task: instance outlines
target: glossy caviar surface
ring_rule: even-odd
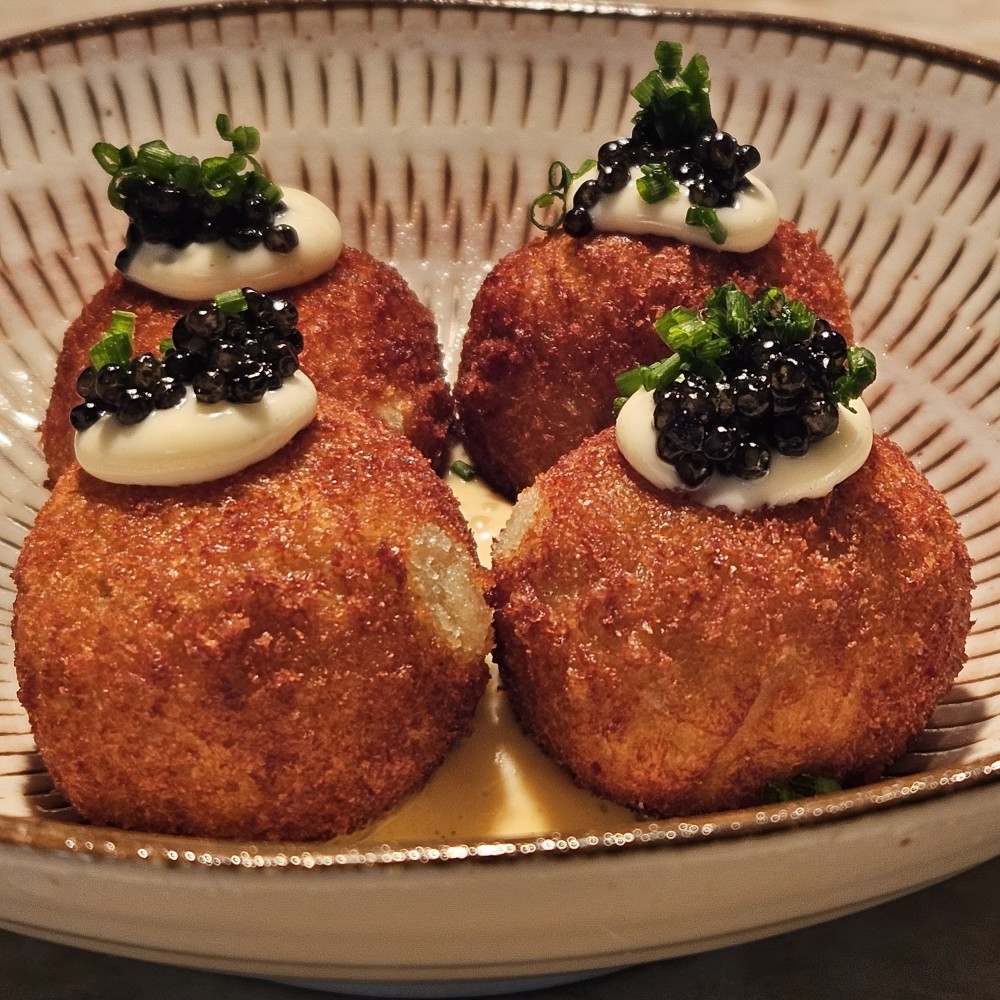
[[[298,369],[298,358],[303,346],[303,336],[297,328],[298,311],[287,299],[267,295],[248,288],[231,295],[227,306],[217,301],[197,306],[178,319],[162,356],[147,351],[130,360],[87,366],[76,379],[76,391],[84,400],[70,411],[70,422],[77,431],[86,430],[104,415],[112,414],[120,424],[132,425],[148,417],[155,409],[167,409],[180,404],[190,386],[196,398],[202,403],[251,403],[259,401],[267,391],[276,389]]]

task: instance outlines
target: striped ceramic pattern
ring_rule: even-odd
[[[853,35],[778,23],[695,16],[579,16],[450,5],[274,4],[136,20],[60,33],[0,52],[0,548],[0,826],[22,817],[21,838],[43,829],[54,797],[16,698],[8,630],[13,594],[8,572],[45,492],[34,427],[42,415],[61,332],[107,275],[122,235],[122,221],[104,199],[104,177],[89,154],[96,139],[125,144],[162,136],[172,148],[205,155],[218,149],[213,123],[218,110],[262,128],[265,166],[278,181],[305,188],[336,207],[348,241],[396,264],[437,315],[451,368],[474,292],[492,261],[530,237],[526,207],[543,186],[548,163],[557,157],[575,166],[605,139],[628,130],[631,85],[646,72],[655,40],[669,37],[709,56],[719,122],[763,153],[762,175],[778,193],[783,215],[816,231],[843,271],[861,338],[880,356],[881,378],[870,399],[876,423],[909,450],[958,515],[975,561],[974,625],[963,675],[898,767],[900,775],[976,765],[1000,756],[1000,463],[995,420],[1000,408],[1000,364],[995,357],[1000,326],[1000,150],[988,125],[1000,119],[997,68]]]

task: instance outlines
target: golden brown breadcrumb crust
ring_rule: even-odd
[[[850,338],[852,331],[848,301],[832,259],[817,244],[814,233],[803,233],[784,221],[766,247],[750,254],[720,253],[662,238],[599,234],[578,240],[559,232],[534,241],[504,257],[488,275],[474,301],[455,388],[460,429],[474,465],[490,484],[511,499],[557,458],[612,421],[612,403],[617,393],[613,377],[622,371],[660,359],[666,351],[651,323],[673,306],[699,307],[710,289],[731,280],[750,295],[767,286],[781,286],[791,298],[799,298]]]
[[[327,400],[319,417],[275,456],[223,481],[175,489],[113,486],[72,468],[60,478],[27,538],[14,575],[18,587],[13,628],[20,691],[41,753],[57,784],[83,816],[96,823],[184,834],[297,839],[325,837],[356,830],[420,785],[459,737],[467,732],[488,675],[483,659],[492,644],[484,574],[455,500],[422,457],[401,435]],[[427,568],[427,550],[462,584],[444,603],[471,627],[456,641],[426,599],[441,590],[441,580],[414,580]]]
[[[522,726],[583,786],[620,803],[659,817],[751,805],[765,782],[807,772],[843,779],[874,778],[923,724],[962,666],[970,612],[970,563],[966,547],[943,499],[892,442],[877,438],[866,465],[825,498],[739,515],[687,502],[680,493],[654,491],[621,458],[611,429],[596,436],[552,467],[521,499],[494,552],[497,653],[503,680]]]
[[[305,345],[299,361],[322,395],[357,404],[399,429],[435,464],[441,460],[452,417],[451,395],[444,377],[434,318],[394,268],[355,248],[344,247],[336,265],[324,275],[283,292],[297,305]],[[52,395],[41,432],[51,482],[73,463],[73,432],[68,420],[69,410],[80,401],[75,390],[77,375],[89,364],[88,351],[110,324],[112,309],[136,313],[135,352],[156,351],[161,341],[170,336],[175,321],[194,305],[151,292],[116,271],[66,331],[58,361]]]

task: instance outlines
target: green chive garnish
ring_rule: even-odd
[[[530,220],[535,227],[545,232],[553,231],[561,225],[567,210],[569,189],[574,181],[597,166],[596,160],[589,159],[584,161],[576,171],[571,171],[562,161],[555,161],[550,165],[548,173],[549,190],[535,198],[530,207]],[[549,209],[558,202],[560,206],[548,222],[538,214],[538,210]]]
[[[633,118],[633,123],[641,126],[643,130],[656,134],[665,146],[679,146],[693,141],[712,117],[709,93],[710,85],[708,65],[704,55],[696,54],[682,68],[682,46],[678,43],[660,41],[656,46],[654,54],[658,69],[651,72],[631,90],[631,94],[639,105],[639,110]]]
[[[842,790],[842,786],[832,778],[803,773],[793,777],[786,782],[772,781],[766,782],[761,791],[761,804],[778,804],[804,798],[830,794]]]
[[[726,227],[721,222],[715,209],[698,206],[690,206],[687,211],[685,220],[688,225],[705,229],[715,244],[720,245],[724,244],[728,234]]]
[[[109,364],[128,364],[132,355],[133,334],[135,325],[135,313],[116,310],[112,314],[112,319],[109,329],[102,334],[101,339],[89,350],[90,363],[97,369]]]
[[[247,301],[242,289],[232,289],[215,296],[214,303],[222,312],[228,315],[236,314],[247,310]]]
[[[468,482],[472,480],[476,477],[477,473],[474,467],[462,460],[455,460],[450,467],[452,473],[462,480]]]
[[[106,142],[96,143],[92,148],[93,155],[103,170],[111,176],[108,192],[109,201],[115,208],[124,209],[124,193],[147,180],[168,184],[188,194],[207,194],[228,204],[242,203],[250,195],[259,195],[275,206],[283,197],[281,189],[263,174],[261,166],[254,156],[260,146],[260,132],[255,128],[243,125],[232,127],[228,116],[220,113],[215,121],[220,137],[231,143],[233,152],[226,156],[214,156],[203,160],[174,153],[162,140],[152,140],[141,145],[137,152],[130,146],[116,147]]]
[[[876,378],[876,361],[872,352],[862,346],[853,346],[848,349],[847,371],[838,378],[833,387],[835,399],[853,411],[849,404],[851,400],[857,398]]]
[[[674,194],[680,189],[673,177],[667,164],[660,163],[658,164],[644,164],[640,167],[641,175],[636,182],[637,191],[644,202],[652,204],[661,201]]]
[[[676,306],[653,322],[656,332],[672,353],[661,361],[617,374],[616,383],[620,398],[615,404],[618,409],[626,399],[640,389],[650,391],[670,385],[684,372],[692,372],[714,381],[721,377],[720,361],[740,346],[742,341],[761,336],[762,332],[786,347],[808,341],[819,318],[803,303],[787,297],[780,288],[765,289],[753,300],[731,282],[711,290],[701,311]],[[833,384],[834,400],[846,406],[872,384],[876,376],[876,359],[864,346],[849,347],[846,368]]]

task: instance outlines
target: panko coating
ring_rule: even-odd
[[[679,491],[658,492],[626,465],[610,428],[562,459],[521,496],[493,551],[497,653],[502,679],[523,728],[585,788],[654,817],[697,813],[755,804],[763,784],[807,773],[848,781],[875,779],[921,727],[962,666],[971,602],[970,556],[944,501],[895,444],[877,437],[866,464],[824,498],[739,514],[694,503]]]
[[[441,462],[452,419],[451,395],[444,376],[435,320],[395,269],[359,249],[344,247],[335,266],[323,276],[281,292],[295,303],[306,345],[299,359],[321,395],[358,404],[395,429],[404,433],[433,464]],[[68,328],[58,360],[53,390],[41,432],[50,481],[54,481],[73,463],[73,432],[67,414],[80,400],[75,389],[77,375],[89,364],[88,351],[107,328],[113,309],[136,313],[136,352],[156,351],[161,341],[170,336],[175,321],[194,305],[149,290],[115,272]]]
[[[270,839],[321,839],[355,830],[381,815],[422,784],[456,741],[468,732],[488,675],[484,660],[492,645],[491,616],[483,594],[486,580],[455,499],[416,448],[372,418],[325,399],[315,420],[274,456],[222,480],[182,488],[111,486],[73,467],[58,480],[26,540],[14,573],[18,588],[13,623],[16,671],[38,748],[58,787],[82,816],[95,823],[181,834]]]
[[[510,253],[495,266],[475,296],[454,392],[462,437],[476,470],[495,488],[511,500],[559,457],[590,435],[613,423],[614,374],[662,358],[663,346],[652,326],[654,319],[673,306],[699,307],[710,289],[730,281],[749,294],[774,285],[803,302],[850,339],[852,331],[849,304],[835,265],[811,232],[801,232],[785,220],[765,248],[746,254],[705,250],[665,238],[597,234],[578,240],[559,232],[534,241]]]

